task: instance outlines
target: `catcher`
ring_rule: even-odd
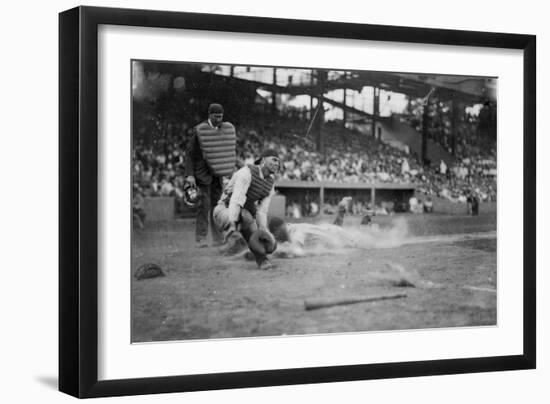
[[[274,190],[275,177],[280,168],[280,162],[277,151],[267,148],[253,165],[247,165],[235,172],[226,187],[213,213],[214,222],[218,229],[224,236],[226,242],[225,252],[232,254],[238,252],[248,245],[259,268],[265,270],[273,268],[266,255],[275,251],[277,244],[275,239],[268,228],[267,213]]]

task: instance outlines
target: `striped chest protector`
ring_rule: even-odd
[[[268,196],[271,192],[275,183],[275,179],[271,176],[263,179],[260,175],[260,167],[255,165],[248,165],[251,172],[251,182],[246,194],[246,202],[244,207],[251,212],[252,215],[254,216],[256,212],[256,208],[255,203],[263,199]]]
[[[213,175],[218,176],[230,176],[234,171],[236,159],[236,132],[234,126],[228,122],[223,122],[219,127],[213,128],[205,121],[196,127],[196,132],[202,152],[204,158]]]

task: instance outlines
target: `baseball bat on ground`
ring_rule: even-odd
[[[379,301],[384,300],[397,299],[407,297],[407,295],[402,293],[397,294],[393,294],[373,296],[357,296],[353,297],[333,298],[327,298],[309,299],[304,302],[306,310],[312,310],[340,305],[346,305],[359,303]]]

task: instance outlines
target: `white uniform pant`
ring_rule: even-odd
[[[237,229],[241,234],[247,243],[248,244],[252,234],[258,230],[258,227],[256,221],[248,210],[243,208],[240,213],[238,221],[235,224]],[[230,228],[233,223],[230,218],[230,213],[228,208],[223,202],[219,202],[217,206],[214,209],[213,214],[214,222],[218,229],[226,239]],[[255,257],[257,263],[259,264],[266,259],[266,255],[261,255],[251,250]]]

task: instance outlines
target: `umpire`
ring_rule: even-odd
[[[207,234],[208,236],[209,219],[212,238],[214,245],[221,245],[224,239],[214,224],[212,216],[212,210],[221,196],[223,185],[223,178],[231,176],[234,170],[236,161],[236,129],[230,122],[223,122],[224,111],[222,105],[214,103],[209,105],[208,112],[208,119],[195,127],[186,152],[186,182],[191,186],[195,186],[200,190],[201,200],[197,211],[195,235],[197,248],[208,247]]]

